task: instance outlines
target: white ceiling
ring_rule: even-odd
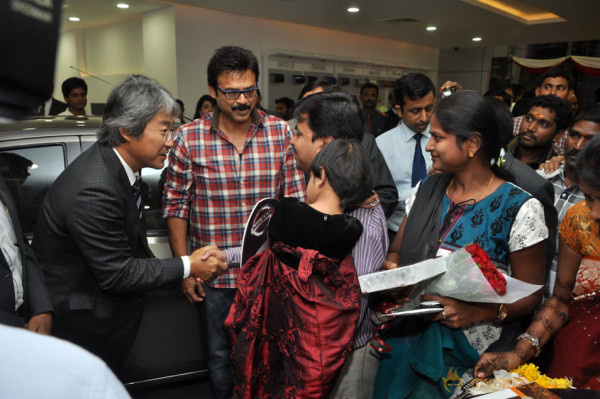
[[[441,48],[489,46],[592,40],[600,40],[600,0],[522,0],[527,3],[557,14],[567,21],[549,24],[527,25],[472,5],[460,0],[240,0],[174,0],[170,1],[122,0],[132,6],[126,10],[116,9],[117,0],[63,0],[68,6],[63,9],[63,30],[92,27],[139,16],[143,13],[168,4],[178,3],[234,13],[327,28]],[[385,20],[405,17],[414,18],[417,22],[385,22]],[[360,7],[360,12],[352,15],[345,10],[351,6]],[[79,23],[68,22],[68,17],[76,14],[82,19]],[[424,29],[429,25],[437,26],[437,31],[429,32]],[[477,44],[471,40],[473,36],[480,36],[484,39]],[[223,29],[235,29],[235,27],[223,27]]]

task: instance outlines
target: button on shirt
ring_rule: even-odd
[[[17,238],[14,231],[14,227],[6,206],[1,199],[0,202],[1,209],[0,214],[0,244],[3,255],[9,266],[12,275],[13,285],[15,292],[15,311],[21,306],[24,300],[22,277],[22,268],[21,255],[17,243]]]
[[[303,201],[305,197],[305,188],[303,174],[295,168],[294,152],[290,142],[292,133],[285,121],[257,110],[253,111],[242,154],[218,126],[219,110],[182,127],[169,156],[169,166],[163,200],[163,216],[189,220],[193,250],[209,245],[215,245],[222,249],[233,249],[241,246],[245,225],[253,206],[263,198],[295,197]],[[239,258],[233,259],[228,255],[228,272],[208,284],[218,288],[237,288],[236,280],[239,269]]]
[[[397,231],[403,220],[405,215],[405,201],[415,189],[411,185],[413,164],[415,148],[415,143],[413,136],[417,133],[409,129],[402,121],[397,127],[384,133],[376,138],[376,142],[383,155],[394,180],[398,193],[399,202],[392,215],[388,218],[387,225],[390,230]],[[432,165],[431,155],[424,150],[430,137],[429,126],[422,132],[421,143],[421,147],[426,165],[426,170],[429,171]]]

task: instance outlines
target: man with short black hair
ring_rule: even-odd
[[[535,95],[538,96],[551,95],[566,100],[574,94],[574,80],[571,74],[564,68],[553,68],[544,73],[540,78],[539,83],[535,90]],[[559,155],[563,155],[564,143],[566,139],[566,131],[560,136],[559,136],[553,146],[555,153]],[[525,117],[524,115],[514,118],[513,129],[513,135],[517,136],[520,132],[522,123]]]
[[[360,88],[360,99],[365,117],[365,126],[364,131],[376,137],[383,133],[385,131],[385,127],[387,120],[387,115],[377,111],[376,107],[379,100],[379,87],[373,83],[367,82]]]
[[[193,249],[210,244],[219,247],[218,256],[231,268],[224,275],[203,285],[194,279],[186,279],[183,287],[185,296],[192,302],[203,301],[200,314],[207,341],[209,375],[213,397],[231,399],[233,384],[229,358],[231,348],[222,327],[237,290],[237,278],[241,264],[241,246],[246,222],[254,205],[263,198],[295,197],[301,200],[305,199],[305,185],[302,173],[296,170],[293,149],[290,142],[293,134],[286,122],[257,109],[258,83],[259,72],[257,59],[249,50],[234,46],[226,46],[216,50],[208,63],[207,74],[210,95],[216,99],[217,105],[214,112],[181,127],[181,136],[175,142],[169,156],[169,165],[163,200],[163,216],[167,218],[170,243],[175,256],[187,255],[188,223]]]
[[[507,147],[515,157],[535,169],[555,155],[553,148],[554,142],[562,135],[569,125],[572,116],[570,104],[565,100],[552,95],[542,95],[534,98],[529,111],[524,117],[523,122],[521,123],[519,135],[512,140]]]
[[[85,108],[87,104],[87,92],[88,90],[86,82],[82,79],[77,77],[71,77],[64,81],[61,88],[67,108],[64,112],[60,113],[59,116],[69,116],[86,115]]]
[[[145,167],[161,169],[175,137],[172,129],[174,117],[178,115],[179,107],[170,94],[155,81],[144,76],[133,75],[113,89],[107,100],[106,111],[98,133],[98,142],[72,162],[59,176],[45,197],[37,222],[32,246],[45,274],[48,289],[55,311],[53,334],[81,346],[103,359],[113,370],[118,371],[133,345],[142,317],[146,291],[174,287],[188,276],[209,280],[219,276],[226,268],[225,264],[215,258],[201,260],[205,250],[196,251],[188,257],[156,259],[148,246],[145,226],[140,170]]]
[[[600,133],[600,107],[596,106],[578,114],[575,118],[568,130],[567,140],[565,142],[565,162],[555,171],[551,173],[547,173],[543,170],[536,171],[554,185],[554,206],[558,214],[558,223],[561,223],[568,209],[584,199],[584,193],[579,189],[578,182],[578,175],[576,165],[576,160],[579,153],[587,144],[592,138]],[[549,298],[552,292],[556,275],[557,265],[557,256],[555,253],[552,262],[551,270],[546,282],[545,293],[545,297]]]
[[[399,201],[395,211],[387,222],[391,240],[405,217],[405,201],[412,191],[413,187],[425,176],[432,165],[431,156],[425,149],[430,137],[429,130],[429,125],[433,112],[436,90],[434,84],[426,75],[419,73],[411,73],[397,80],[394,85],[395,107],[402,120],[398,126],[382,135],[376,139],[377,144],[383,155],[396,184]]]
[[[307,174],[314,159],[324,146],[335,139],[342,138],[361,140],[363,135],[364,118],[357,100],[353,95],[340,91],[329,91],[309,95],[297,104],[295,115],[297,119],[297,134],[292,140],[296,155],[296,166]],[[333,394],[331,398],[346,397],[351,396],[358,399],[371,398],[373,385],[379,359],[368,344],[372,336],[374,325],[371,319],[372,312],[368,304],[368,295],[363,295],[361,301],[361,309],[355,332],[355,349],[347,360]],[[363,226],[363,233],[352,250],[356,271],[359,276],[379,270],[385,258],[388,246],[386,220],[382,207],[375,201],[354,210],[348,214],[359,220]]]
[[[293,118],[293,114],[295,103],[291,98],[283,97],[275,100],[276,106],[276,111],[279,116],[283,119],[287,121]]]

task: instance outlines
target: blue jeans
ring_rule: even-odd
[[[233,390],[233,380],[229,357],[231,353],[231,347],[225,334],[223,325],[233,302],[237,289],[219,288],[214,288],[204,283],[206,295],[200,307],[201,321],[204,329],[206,340],[208,368],[211,387],[214,399],[231,399]]]

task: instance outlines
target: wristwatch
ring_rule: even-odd
[[[501,322],[505,320],[507,316],[507,308],[505,304],[499,304],[497,314],[497,318],[496,320],[497,322]]]

